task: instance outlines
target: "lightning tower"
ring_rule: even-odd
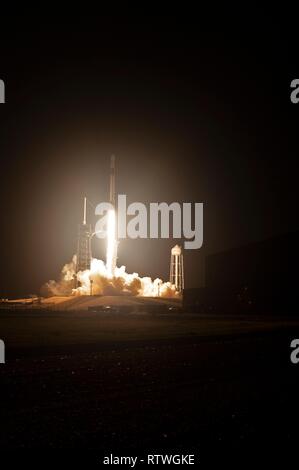
[[[84,198],[83,215],[83,219],[82,223],[78,227],[78,238],[77,253],[77,257],[76,272],[82,271],[90,269],[91,257],[91,225],[87,224],[86,217],[87,212],[86,210],[87,200],[85,196]]]

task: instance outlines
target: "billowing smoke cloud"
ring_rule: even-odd
[[[60,281],[51,280],[43,286],[41,292],[43,296],[48,296],[89,295],[91,291],[91,283],[93,295],[128,295],[152,297],[176,297],[177,293],[174,286],[169,282],[164,282],[158,278],[153,280],[149,277],[139,277],[138,273],[127,274],[125,266],[116,267],[114,277],[109,273],[104,262],[94,257],[91,262],[91,269],[78,272],[77,275],[78,287],[75,289],[76,263],[76,255],[74,255],[72,261],[64,266],[61,273]]]
[[[59,281],[51,280],[44,284],[41,288],[41,295],[45,297],[56,296],[67,296],[72,294],[74,287],[74,280],[76,261],[76,255],[74,255],[72,261],[64,266],[61,272],[60,279]]]

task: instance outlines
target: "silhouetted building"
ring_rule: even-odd
[[[191,308],[201,311],[237,312],[276,313],[285,315],[297,313],[297,274],[299,257],[298,240],[298,232],[295,232],[237,248],[224,252],[207,256],[206,261],[206,288],[184,290],[184,308]]]

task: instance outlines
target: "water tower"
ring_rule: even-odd
[[[184,275],[183,256],[181,247],[177,245],[175,245],[171,250],[170,273],[170,283],[173,284],[178,292],[182,292],[184,288]]]

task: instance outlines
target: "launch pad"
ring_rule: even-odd
[[[117,264],[119,238],[118,231],[119,225],[118,216],[119,208],[116,203],[115,180],[115,158],[112,154],[110,161],[109,203],[103,202],[95,206],[89,201],[90,205],[95,208],[95,214],[103,216],[93,228],[87,221],[87,196],[84,197],[83,214],[83,219],[78,228],[77,251],[70,262],[63,266],[60,281],[51,280],[42,286],[41,293],[42,297],[69,296],[68,303],[65,303],[65,308],[69,305],[78,304],[79,300],[73,300],[78,296],[119,295],[122,300],[126,295],[141,297],[176,298],[181,296],[184,287],[183,264],[183,256],[180,247],[176,246],[174,250],[179,252],[172,257],[170,281],[163,282],[158,276],[154,280],[149,276],[139,276],[138,272],[127,273],[125,265]],[[94,235],[101,239],[106,239],[106,261],[92,257],[91,250],[91,241]],[[51,303],[55,305],[59,303],[57,299]],[[82,301],[82,305],[87,303],[86,299]],[[93,304],[89,307],[93,308]]]
[[[139,296],[113,295],[104,295],[106,296],[96,295],[92,296],[88,295],[82,295],[80,296],[55,296],[43,300],[39,306],[41,308],[63,311],[90,311],[96,313],[155,313],[178,312],[181,308],[181,300],[174,298],[141,297]]]

